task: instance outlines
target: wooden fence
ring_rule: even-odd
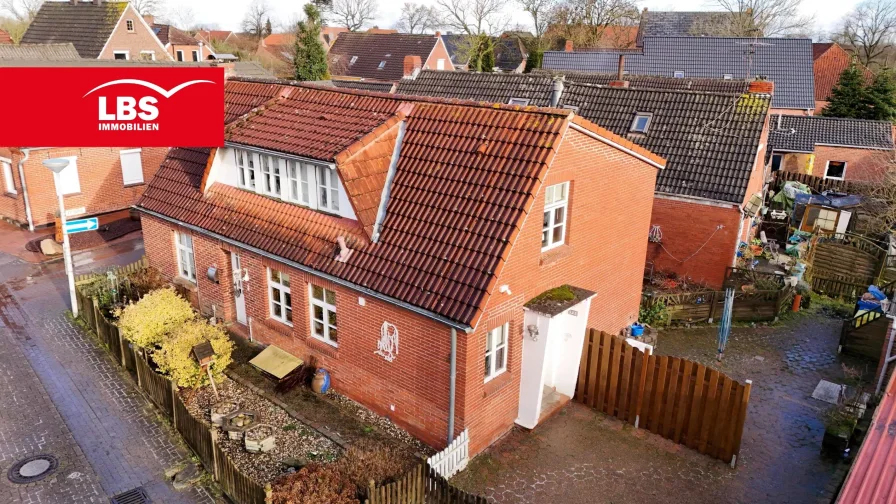
[[[625,343],[624,339],[590,328],[583,351],[575,399],[600,411],[723,461],[734,463],[739,453],[752,383],[740,384],[722,373],[686,359],[663,356],[649,355]]]
[[[466,428],[461,434],[452,441],[445,449],[429,458],[428,463],[437,473],[446,478],[451,477],[465,468],[469,460],[469,436],[468,431]]]
[[[365,504],[486,504],[487,500],[483,497],[467,493],[453,486],[432,467],[427,463],[419,465],[397,480],[386,485],[378,486],[371,482]]]
[[[247,476],[241,473],[226,454],[217,443],[213,443],[212,446],[214,454],[215,464],[217,469],[215,476],[223,491],[226,494],[234,501],[241,504],[264,504],[266,501],[266,489]]]
[[[174,414],[173,418],[175,427],[196,454],[209,474],[217,474],[217,467],[215,453],[216,431],[210,429],[202,422],[191,415],[179,396],[174,393]]]
[[[782,171],[775,172],[775,176],[769,187],[777,193],[782,189],[785,182],[790,181],[796,181],[806,185],[813,189],[817,194],[826,191],[834,191],[850,193],[863,193],[867,188],[869,184],[860,182],[828,179],[803,173],[797,173]]]
[[[666,306],[668,319],[666,323],[673,324],[711,322],[720,318],[724,304],[725,291],[701,291],[703,292],[668,294],[645,295],[641,305],[648,307],[660,303]],[[791,306],[795,291],[790,287],[785,287],[779,290],[764,290],[749,292],[736,292],[732,312],[732,320],[737,322],[770,321],[775,320],[780,314]]]
[[[137,261],[128,265],[111,267],[106,271],[114,271],[116,275],[121,276],[136,272],[148,268],[148,260],[145,255]],[[106,272],[91,272],[93,273],[75,275],[75,283],[79,284],[92,281],[98,277],[104,275]]]

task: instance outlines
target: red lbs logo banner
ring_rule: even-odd
[[[3,84],[0,94],[0,107],[5,118],[0,124],[0,145],[23,147],[220,147],[224,141],[224,69],[216,67],[101,67],[79,68],[56,67],[52,68],[0,68],[0,80]]]

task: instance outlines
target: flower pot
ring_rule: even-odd
[[[798,312],[800,308],[800,306],[802,299],[802,295],[800,294],[795,294],[793,303],[792,307],[792,311],[794,312]]]
[[[312,390],[316,393],[322,394],[327,392],[328,388],[329,390],[330,380],[327,371],[321,368],[322,369],[318,369],[312,381]]]

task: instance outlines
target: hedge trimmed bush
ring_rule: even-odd
[[[209,341],[214,351],[215,357],[209,368],[216,381],[223,379],[225,369],[232,361],[231,356],[234,345],[222,328],[211,325],[201,319],[192,319],[173,331],[161,344],[161,348],[153,354],[153,359],[161,372],[171,378],[179,387],[194,388],[209,384],[208,374],[201,368],[191,354],[193,347],[205,341]]]
[[[126,306],[120,315],[118,324],[122,335],[128,340],[142,347],[149,349],[157,349],[170,333],[194,318],[194,313],[189,302],[177,295],[173,289],[167,288],[150,292],[137,302]]]
[[[356,497],[356,487],[348,478],[332,465],[310,464],[297,472],[283,476],[274,481],[272,487],[272,504],[356,504],[360,502]]]

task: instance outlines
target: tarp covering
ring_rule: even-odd
[[[259,369],[273,376],[279,380],[287,375],[303,363],[302,360],[271,344],[249,362],[249,363]]]

